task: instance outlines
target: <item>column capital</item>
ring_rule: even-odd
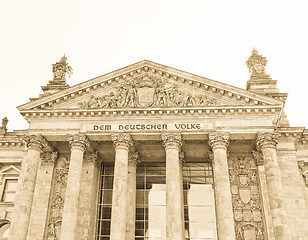
[[[229,133],[227,132],[215,132],[213,133],[209,133],[209,144],[212,149],[221,148],[223,148],[227,150],[227,147],[229,143]]]
[[[139,153],[136,151],[129,151],[128,158],[128,165],[133,166],[138,166],[136,165],[140,162],[139,159]]]
[[[132,138],[130,134],[120,133],[118,134],[111,134],[111,138],[113,142],[114,146],[116,149],[119,148],[126,149],[128,151],[131,146],[133,146],[133,142]]]
[[[164,133],[161,135],[162,141],[163,139],[163,144],[165,148],[165,149],[172,148],[176,148],[180,153],[180,151],[182,144],[182,137],[180,133]]]
[[[26,135],[28,136],[23,136],[22,139],[25,142],[28,149],[35,149],[41,152],[42,152],[44,148],[45,148],[50,145],[49,144],[47,140],[41,135]]]
[[[54,152],[45,152],[41,154],[41,165],[55,165],[56,162],[58,158],[58,152],[56,151],[52,151]]]
[[[257,135],[256,142],[257,148],[263,150],[261,149],[268,148],[276,148],[277,143],[278,145],[277,139],[279,135],[278,133],[274,132],[268,132],[262,133],[258,132]]]
[[[76,134],[74,135],[68,135],[68,139],[70,148],[78,148],[82,151],[85,151],[90,145],[90,143],[87,137],[83,134]]]

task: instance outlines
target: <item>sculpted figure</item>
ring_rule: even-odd
[[[163,84],[159,84],[155,90],[154,95],[154,100],[152,105],[157,106],[166,106],[167,104],[167,95],[165,90]]]
[[[138,103],[138,98],[137,91],[132,81],[130,84],[124,85],[123,86],[124,89],[126,90],[124,103],[123,107],[137,107]]]

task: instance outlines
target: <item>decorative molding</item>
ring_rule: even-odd
[[[68,139],[70,148],[78,148],[84,151],[88,148],[90,147],[90,143],[87,137],[83,134],[76,134],[74,135],[68,135]]]
[[[29,135],[22,137],[22,139],[25,142],[28,149],[35,149],[42,152],[44,149],[45,148],[49,146],[49,144],[45,138],[41,135]]]
[[[64,117],[84,117],[113,116],[117,115],[124,116],[135,116],[142,115],[146,116],[149,115],[153,116],[158,115],[207,115],[211,116],[224,115],[243,114],[247,114],[251,115],[268,113],[271,114],[277,114],[281,111],[281,106],[265,106],[231,106],[219,107],[221,106],[213,107],[184,107],[156,108],[150,108],[146,109],[144,108],[110,109],[89,109],[87,110],[83,109],[59,110],[55,111],[51,110],[47,110],[21,111],[21,113],[25,119],[37,118]]]
[[[261,151],[254,151],[253,149],[252,154],[253,156],[256,161],[256,163],[259,167],[259,165],[263,165],[264,163],[263,155]]]
[[[111,138],[113,142],[115,149],[120,148],[126,149],[128,152],[133,145],[133,140],[130,134],[120,133],[118,134],[111,134]]]
[[[256,165],[255,160],[251,157],[231,157],[227,160],[230,162],[229,166],[230,183],[231,185],[232,201],[234,216],[235,223],[236,239],[256,239],[265,240],[264,220],[264,216],[261,201],[259,189],[259,184]]]
[[[56,163],[58,156],[58,152],[56,151],[52,152],[45,152],[41,154],[41,165],[52,165],[56,164]]]
[[[227,149],[229,142],[229,133],[225,132],[216,132],[214,133],[209,133],[209,144],[212,149],[219,148],[225,148],[227,151]]]
[[[276,132],[267,132],[265,133],[257,133],[257,137],[256,141],[257,149],[270,148],[276,148],[276,146],[278,143],[277,139],[279,136],[280,135]]]
[[[175,148],[180,152],[182,144],[182,137],[180,133],[163,133],[162,132],[161,137],[163,141],[163,146],[164,146],[166,150],[170,148]]]

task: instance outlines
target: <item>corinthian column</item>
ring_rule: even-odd
[[[128,158],[129,148],[132,144],[132,137],[128,134],[112,134],[111,136],[113,143],[114,141],[115,153],[114,180],[113,187],[111,220],[110,240],[117,240],[126,239],[127,202],[127,197],[128,165]]]
[[[278,133],[257,133],[257,146],[262,152],[263,156],[266,179],[266,181],[268,188],[269,201],[273,223],[274,229],[275,239],[287,240],[291,239],[290,231],[287,222],[287,213],[284,206],[283,201],[283,190],[280,172],[277,161],[276,147],[277,143]]]
[[[181,140],[181,134],[169,133],[162,134],[162,138],[166,153],[166,232],[167,240],[185,240],[184,214],[183,195],[182,168],[182,163],[180,159],[180,152],[182,143]]]
[[[235,233],[233,211],[232,204],[232,200],[230,188],[230,184],[228,168],[227,155],[227,149],[229,137],[229,133],[218,132],[214,133],[209,133],[209,144],[212,149],[213,153],[213,169],[214,185],[215,197],[216,211],[217,229],[218,239],[223,240],[235,240]]]
[[[26,143],[28,147],[27,154],[26,158],[22,161],[22,171],[21,176],[19,180],[19,188],[18,195],[16,198],[15,207],[11,230],[9,239],[16,240],[22,240],[26,239],[30,218],[31,209],[32,205],[38,168],[40,157],[42,151],[48,144],[46,140],[40,135],[32,135],[22,138]]]
[[[76,239],[77,224],[78,202],[80,190],[81,176],[83,159],[84,151],[90,144],[86,136],[81,134],[75,135],[69,135],[68,139],[71,151],[69,170],[67,182],[63,212],[62,224],[61,229],[61,235],[60,240],[72,240]]]
[[[127,240],[131,239],[135,239],[135,221],[136,201],[136,168],[138,161],[138,153],[134,151],[130,152],[129,151],[128,160],[128,173],[127,192],[128,196],[127,197],[127,215],[126,234],[126,238]]]

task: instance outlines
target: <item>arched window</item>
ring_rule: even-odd
[[[10,229],[10,222],[6,221],[1,223],[0,224],[0,240],[8,240],[9,233]]]

